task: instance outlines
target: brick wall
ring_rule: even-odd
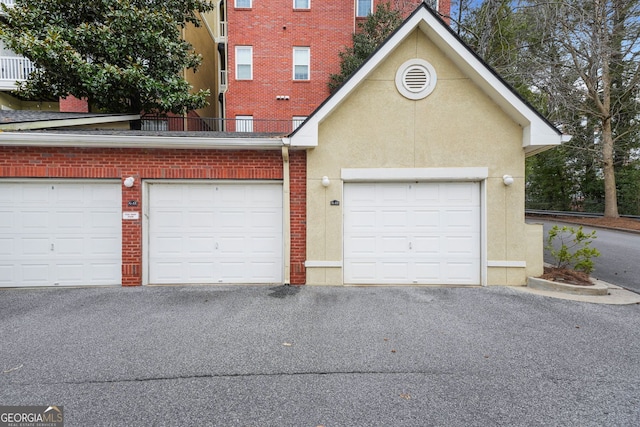
[[[351,42],[351,35],[354,30],[354,3],[350,1],[311,1],[311,10],[293,10],[293,0],[253,1],[253,9],[234,9],[234,0],[228,2],[228,26],[229,84],[226,96],[226,117],[233,118],[237,115],[253,115],[255,119],[270,119],[291,120],[293,116],[308,116],[329,94],[327,83],[329,75],[339,71],[339,51]],[[235,46],[253,46],[253,80],[236,80],[235,65]],[[310,47],[310,81],[293,81],[293,47]],[[289,100],[277,100],[276,96],[289,96]]]
[[[84,98],[80,99],[70,95],[65,98],[59,98],[59,112],[71,112],[82,113],[89,112],[89,107],[87,99]]]
[[[234,0],[229,0],[227,13],[228,27],[228,89],[226,93],[225,118],[234,118],[238,115],[251,115],[256,121],[263,119],[291,120],[293,116],[308,116],[329,96],[328,83],[330,74],[338,73],[340,69],[339,53],[347,46],[353,45],[351,35],[356,29],[355,0],[311,1],[311,10],[293,10],[293,0],[254,0],[252,9],[236,9]],[[294,81],[292,77],[293,71],[293,47],[310,47],[310,81]],[[236,80],[236,46],[253,46],[253,80]],[[406,18],[423,0],[391,0],[391,4],[402,11]],[[448,17],[450,9],[450,0],[439,0],[439,12]],[[288,96],[289,100],[277,100],[279,96]],[[390,0],[374,0],[374,6],[380,2]],[[358,23],[365,18],[357,18]]]
[[[136,181],[132,188],[122,187],[122,210],[143,212],[141,179],[239,179],[282,180],[282,159],[280,151],[241,151],[134,149],[7,147],[0,147],[0,178],[14,177],[31,178],[115,178],[123,180],[132,175]],[[306,255],[306,226],[305,222],[306,202],[306,151],[290,153],[291,191],[292,248],[291,259],[292,265],[291,284],[305,284],[304,260]],[[142,220],[122,220],[122,285],[127,286],[141,285],[142,276]],[[126,204],[130,200],[138,200],[139,207],[130,207]]]

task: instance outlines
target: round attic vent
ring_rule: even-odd
[[[401,65],[396,74],[396,86],[399,92],[405,97],[409,99],[416,100],[422,99],[429,95],[434,89],[436,84],[437,78],[435,70],[431,64],[421,59],[412,59]]]

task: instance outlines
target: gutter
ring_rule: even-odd
[[[288,140],[284,139],[282,140],[283,176],[283,230],[284,260],[284,285],[286,286],[290,285],[291,261],[291,226],[290,203],[290,174],[289,151]]]

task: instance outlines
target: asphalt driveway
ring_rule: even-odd
[[[619,426],[640,424],[640,305],[599,305],[547,298],[504,287],[472,288],[363,287],[355,288],[225,286],[8,290],[0,290],[0,405],[63,405],[66,426],[206,426],[475,426],[508,425]]]

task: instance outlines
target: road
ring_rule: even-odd
[[[178,286],[164,287],[58,289],[13,289],[0,291],[0,404],[5,405],[63,405],[66,426],[222,426],[226,427],[449,426],[637,426],[640,419],[640,306],[589,304],[535,295],[509,287],[341,287]]]
[[[640,293],[640,234],[629,233],[596,228],[596,238],[591,245],[600,251],[601,256],[594,259],[595,269],[592,275],[593,277],[625,288]],[[555,224],[562,225],[572,225],[553,221],[536,219],[526,221],[530,223],[543,223],[545,232],[545,240],[549,229]],[[552,262],[552,257],[545,250],[545,262]],[[594,228],[584,226],[583,230],[590,233]]]

